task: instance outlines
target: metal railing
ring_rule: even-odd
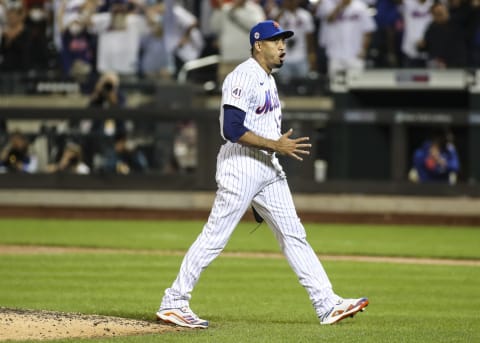
[[[188,79],[188,73],[195,70],[220,63],[220,55],[211,55],[204,57],[198,59],[192,60],[185,63],[180,70],[177,76],[177,82],[181,84],[185,84]]]

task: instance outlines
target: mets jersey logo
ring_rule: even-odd
[[[270,91],[271,90],[266,90],[265,93],[265,101],[263,105],[256,108],[256,114],[264,114],[280,107],[280,102],[278,96],[278,94],[276,93],[272,95]]]

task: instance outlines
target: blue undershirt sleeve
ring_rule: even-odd
[[[246,132],[249,131],[244,125],[244,121],[246,116],[246,113],[236,107],[229,105],[223,105],[224,112],[223,125],[223,134],[225,138],[234,143],[238,141],[241,136]]]

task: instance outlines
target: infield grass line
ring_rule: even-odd
[[[55,254],[133,254],[161,256],[184,256],[187,251],[181,250],[150,250],[128,249],[96,248],[78,247],[68,246],[70,247],[19,245],[0,245],[0,255],[16,255]],[[380,256],[339,255],[326,255],[316,254],[321,261],[343,261],[362,262],[383,263],[406,264],[439,265],[477,266],[480,267],[480,259],[451,259],[402,257]],[[238,258],[255,259],[259,258],[272,259],[284,259],[285,257],[282,253],[266,252],[267,253],[249,252],[233,252],[223,251],[220,256],[230,258]]]
[[[142,250],[163,250],[186,251],[202,229],[204,223],[200,221],[135,221],[93,220],[43,220],[21,219],[0,219],[0,245],[19,245],[102,248]],[[404,257],[476,260],[480,258],[480,250],[477,245],[480,240],[480,229],[470,227],[434,227],[379,225],[360,225],[318,224],[306,223],[307,239],[318,255],[342,255]],[[262,225],[255,233],[250,234],[253,224],[248,222],[240,222],[227,245],[225,252],[279,253],[280,249],[271,231],[266,225]]]

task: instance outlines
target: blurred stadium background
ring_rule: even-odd
[[[342,221],[385,221],[453,223],[478,225],[480,217],[479,185],[480,167],[478,159],[479,123],[474,105],[469,102],[460,107],[432,106],[439,97],[443,103],[451,98],[454,103],[460,95],[475,102],[476,94],[469,84],[465,84],[463,89],[442,90],[438,92],[427,84],[411,85],[411,89],[380,90],[367,84],[358,92],[351,90],[339,93],[284,96],[285,128],[294,127],[296,135],[309,135],[314,141],[313,155],[302,163],[284,160],[299,211],[313,220]],[[218,95],[210,95],[198,90],[196,85],[157,85],[151,95],[133,86],[130,92],[130,99],[141,98],[142,102],[121,110],[101,110],[85,109],[85,97],[80,95],[52,94],[31,95],[11,94],[2,96],[2,115],[8,128],[20,129],[36,141],[51,142],[69,135],[79,141],[90,140],[89,133],[56,132],[57,128],[72,120],[119,118],[133,123],[132,136],[152,162],[149,170],[124,175],[98,170],[86,175],[76,175],[68,173],[4,173],[0,175],[0,213],[9,215],[22,208],[38,215],[50,213],[44,208],[57,208],[74,210],[77,216],[93,214],[92,207],[108,210],[133,208],[132,215],[153,216],[155,212],[173,215],[180,209],[203,217],[211,205],[215,189],[214,174],[216,152],[220,141],[218,133]],[[455,132],[461,162],[461,171],[455,184],[441,183],[413,184],[408,177],[413,149],[428,129],[446,125]],[[161,163],[182,157],[188,148],[195,160],[189,165],[169,170],[162,169]],[[195,128],[195,146],[187,147],[179,139],[183,122]],[[408,100],[412,97],[432,96],[425,104],[430,108],[408,107]],[[391,99],[389,109],[375,105],[375,100],[384,101],[386,96],[399,97],[398,104]],[[350,101],[361,101],[364,96],[368,98],[369,106],[345,104]],[[417,72],[435,78],[436,71],[422,70]],[[115,218],[115,211],[98,211],[97,215],[109,213]],[[383,71],[387,76],[404,71]]]
[[[0,145],[7,148],[12,133],[21,132],[26,137],[37,162],[36,172],[15,172],[4,165],[0,178],[0,216],[124,217],[155,218],[164,216],[205,218],[212,202],[215,190],[214,176],[216,153],[221,142],[218,131],[219,86],[216,82],[217,54],[186,62],[173,79],[162,80],[120,75],[120,87],[125,97],[125,106],[105,109],[91,106],[91,95],[80,80],[61,74],[54,60],[46,70],[14,71],[2,70],[0,80]],[[306,78],[295,78],[289,83],[278,83],[284,114],[284,129],[293,128],[296,135],[309,135],[314,143],[312,155],[301,163],[283,160],[298,209],[304,220],[327,221],[425,223],[480,225],[480,161],[479,157],[480,139],[480,75],[475,68],[440,69],[432,68],[377,68],[372,66],[360,74],[348,73],[329,78],[322,74],[322,69]],[[454,141],[460,160],[460,171],[447,182],[414,183],[411,173],[413,151],[433,132],[446,131]],[[107,169],[109,154],[121,136],[127,140],[127,147],[139,153],[146,162],[140,169]],[[88,167],[88,174],[53,170],[69,142],[82,146],[82,158]],[[94,129],[100,121],[102,130]]]

